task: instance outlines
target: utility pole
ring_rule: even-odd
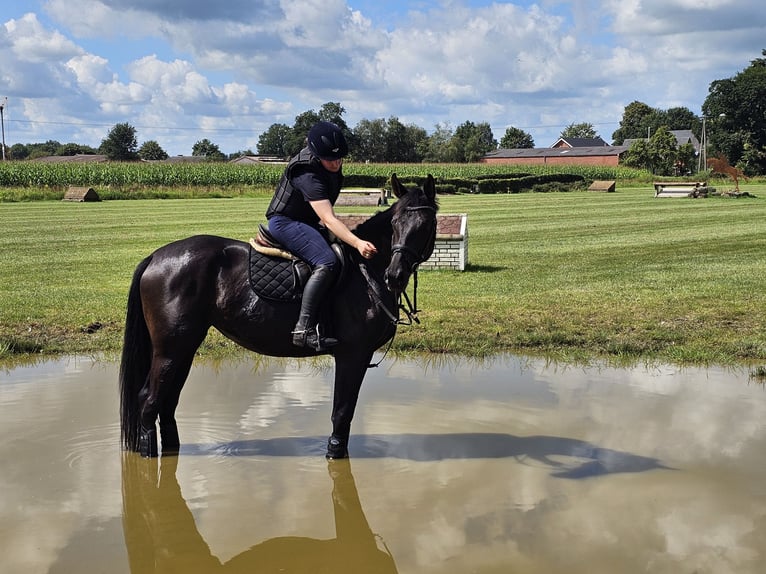
[[[0,105],[0,130],[2,133],[2,161],[6,161],[5,145],[4,122],[4,108],[7,103],[7,97],[5,97]]]
[[[700,148],[698,156],[698,172],[702,171],[707,169],[707,146],[706,123],[706,118],[703,114],[702,119],[702,126]]]

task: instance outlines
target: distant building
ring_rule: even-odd
[[[561,138],[550,147],[553,148],[560,148],[591,147],[608,146],[609,144],[600,137],[594,138]]]
[[[170,156],[163,160],[149,160],[149,162],[156,163],[190,164],[197,163],[201,163],[209,161],[209,158],[204,155],[195,156],[177,155],[175,156]]]
[[[700,143],[699,141],[691,130],[670,130],[670,132],[676,139],[678,147],[688,143],[694,146],[695,153],[699,153],[700,149]],[[624,146],[630,147],[635,141],[648,141],[648,138],[636,138],[632,139],[626,139],[623,143]]]
[[[243,155],[229,161],[229,163],[245,165],[258,164],[284,164],[288,163],[284,159],[277,156],[265,155]]]
[[[627,146],[610,146],[601,137],[596,138],[560,138],[551,147],[545,148],[498,149],[488,153],[479,160],[481,163],[494,164],[540,165],[584,165],[617,166],[621,155],[627,150]]]
[[[76,155],[62,156],[49,156],[37,158],[30,161],[36,161],[48,163],[93,163],[91,162],[99,163],[108,161],[108,159],[105,155],[89,154],[74,154]]]

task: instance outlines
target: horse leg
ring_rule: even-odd
[[[166,454],[177,453],[180,449],[180,440],[175,417],[175,413],[179,400],[181,391],[188,376],[192,361],[190,360],[185,368],[181,369],[176,373],[176,377],[167,394],[162,401],[162,405],[159,411],[159,425],[163,455]]]
[[[175,416],[175,412],[183,383],[178,384],[177,381],[173,389],[170,390],[162,403],[159,413],[159,428],[163,455],[166,454],[177,453],[180,449],[180,441]]]
[[[354,414],[361,386],[372,356],[372,352],[358,355],[336,353],[335,360],[336,371],[335,375],[333,409],[331,418],[333,426],[332,434],[328,440],[326,459],[340,459],[348,457],[348,442],[351,424]]]
[[[174,412],[178,403],[181,390],[191,367],[194,353],[185,353],[183,357],[172,357],[154,356],[147,380],[139,395],[141,428],[139,434],[139,451],[143,457],[155,457],[159,455],[156,421],[159,415],[163,453],[178,452],[180,445]]]

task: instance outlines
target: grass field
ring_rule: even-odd
[[[568,360],[587,361],[596,357],[619,361],[656,360],[682,364],[766,362],[766,291],[761,287],[766,270],[766,184],[742,186],[756,198],[654,199],[651,186],[617,188],[617,193],[525,193],[510,195],[461,195],[440,197],[442,213],[468,213],[469,265],[466,271],[422,271],[420,277],[421,326],[400,329],[393,348],[400,352],[417,351],[482,356],[503,352],[541,353]],[[259,195],[224,199],[143,200],[78,203],[51,201],[0,203],[0,291],[0,359],[63,353],[101,353],[116,356],[120,348],[126,293],[135,264],[159,245],[193,234],[208,233],[248,239],[263,217],[271,192]],[[240,352],[220,336],[211,336],[201,352],[215,356]]]

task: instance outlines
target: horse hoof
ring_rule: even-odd
[[[330,460],[337,459],[343,459],[348,457],[347,442],[346,440],[342,440],[336,437],[332,436],[328,439],[326,459]]]
[[[147,458],[153,458],[158,456],[158,443],[156,429],[147,430],[141,427],[139,438],[139,448],[138,450],[142,457]]]

